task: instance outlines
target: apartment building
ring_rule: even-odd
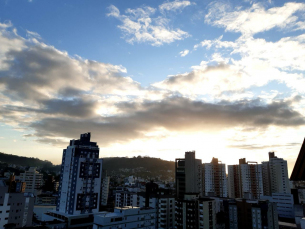
[[[102,174],[101,191],[101,200],[100,202],[101,206],[106,206],[108,201],[109,187],[110,182],[110,178],[107,174],[105,170],[103,170]]]
[[[289,194],[291,191],[289,182],[288,173],[287,161],[281,158],[277,158],[274,153],[275,152],[269,152],[269,161],[262,162],[262,166],[263,180],[264,195],[272,195],[272,193],[285,193]]]
[[[176,197],[179,198],[183,199],[185,193],[198,193],[201,197],[203,196],[203,192],[202,163],[200,159],[196,159],[195,156],[195,151],[188,151],[190,152],[185,152],[185,158],[176,159],[175,162],[175,169],[176,191]]]
[[[217,158],[213,158],[211,162],[212,163],[204,163],[203,166],[203,185],[204,195],[207,196],[223,197],[227,197],[227,184],[226,169],[225,164],[221,163]]]
[[[278,221],[278,217],[276,209],[276,204],[272,203],[267,200],[255,200],[237,199],[229,203],[229,218],[230,224],[229,228],[232,229],[250,228],[257,229],[265,228],[268,229],[279,229]]]
[[[185,193],[183,199],[176,199],[176,204],[175,209],[176,207],[175,215],[176,227],[174,228],[181,229],[191,228],[208,229],[212,229],[216,228],[216,217],[215,200],[210,198],[200,198],[199,194],[191,193]]]
[[[295,217],[294,210],[294,198],[292,194],[286,193],[272,193],[272,195],[270,196],[262,196],[261,199],[269,200],[271,202],[275,203],[277,207],[276,206],[277,212],[279,217],[288,218],[293,218]]]
[[[30,167],[28,171],[24,171],[26,172],[20,174],[20,176],[16,176],[15,179],[25,183],[25,187],[24,192],[30,192],[34,194],[36,197],[39,193],[40,195],[40,190],[44,183],[43,178],[43,174],[41,174],[37,171],[35,167]]]
[[[99,209],[102,172],[102,159],[99,159],[99,149],[96,142],[90,142],[91,135],[90,133],[80,134],[80,140],[71,140],[69,146],[65,149],[63,151],[60,180],[59,192],[59,196],[56,210],[62,213],[66,213],[71,215],[86,214],[97,213]]]
[[[0,228],[4,228],[4,225],[8,224],[12,224],[17,228],[28,226],[32,226],[32,222],[34,203],[34,197],[33,193],[8,193],[9,188],[3,180],[0,180]]]
[[[139,205],[138,194],[135,192],[131,192],[127,190],[123,190],[125,191],[116,191],[115,198],[115,207],[133,206],[134,207],[141,206]]]
[[[228,184],[229,198],[234,198],[259,199],[263,194],[263,186],[262,169],[262,165],[255,162],[246,162],[245,157],[239,160],[239,165],[228,165]]]

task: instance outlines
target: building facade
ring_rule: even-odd
[[[94,216],[94,220],[93,229],[103,229],[124,228],[138,228],[155,229],[156,227],[155,222],[156,224],[156,209],[149,207],[142,207],[144,208],[126,206],[122,208],[115,208],[113,213],[107,212],[98,214]]]
[[[277,158],[274,153],[275,152],[269,152],[269,161],[263,162],[262,163],[263,168],[264,188],[264,195],[272,195],[272,193],[291,193],[288,175],[288,172],[287,161],[281,158]]]
[[[192,193],[186,193],[183,198],[176,199],[176,205],[175,218],[176,224],[175,228],[180,229],[194,228],[205,229],[212,229],[216,228],[216,211],[215,200],[210,198],[201,198],[198,194]]]
[[[204,195],[207,196],[223,197],[227,197],[227,186],[226,169],[225,164],[219,163],[218,159],[217,158],[213,158],[211,162],[212,163],[207,163],[203,164],[203,185]]]
[[[267,200],[264,201],[240,199],[236,199],[236,201],[232,201],[229,205],[229,218],[230,224],[229,228],[232,229],[248,228],[259,229],[263,228],[270,229],[279,229],[278,221],[278,217],[276,209],[276,205],[271,202]]]
[[[275,203],[277,207],[277,212],[279,217],[288,218],[293,218],[295,217],[294,212],[294,198],[292,194],[280,193],[272,193],[272,195],[270,196],[262,196],[261,199],[269,200],[271,202]]]
[[[176,197],[179,198],[183,199],[185,193],[199,193],[200,196],[203,196],[203,192],[202,163],[200,159],[196,159],[195,156],[195,151],[188,151],[190,152],[185,152],[185,158],[177,159],[176,158],[175,165],[175,169],[176,191]]]
[[[86,133],[81,135],[79,140],[71,140],[69,146],[63,152],[59,190],[59,196],[56,210],[59,212],[73,215],[97,213],[98,211],[100,200],[101,183],[102,173],[102,159],[99,159],[99,149],[96,142],[90,142],[91,133]]]
[[[32,226],[32,222],[34,203],[34,197],[33,193],[8,193],[8,186],[6,186],[5,182],[1,180],[0,183],[0,228],[4,228],[4,225],[9,224],[15,225],[16,228],[19,228],[27,226]]]
[[[262,165],[255,162],[246,162],[245,157],[239,160],[239,165],[228,165],[228,182],[229,198],[234,198],[259,199],[263,194],[263,188],[262,169]]]
[[[30,167],[28,171],[24,171],[26,172],[20,174],[20,176],[16,176],[15,178],[16,180],[20,180],[21,182],[25,182],[25,188],[24,192],[30,192],[34,194],[36,197],[39,193],[40,195],[40,190],[44,183],[43,180],[43,174],[41,174],[37,171],[35,167]]]
[[[109,191],[110,178],[107,174],[105,170],[103,170],[102,175],[101,192],[101,200],[100,202],[101,206],[107,206]]]
[[[121,207],[128,206],[139,207],[139,198],[137,193],[125,190],[123,191],[117,191],[115,195],[115,207]]]

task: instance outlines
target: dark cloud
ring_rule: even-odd
[[[95,101],[87,101],[79,98],[75,99],[65,100],[60,99],[38,100],[40,108],[34,108],[25,106],[7,105],[4,106],[5,110],[1,111],[0,110],[0,114],[8,117],[15,114],[18,115],[48,114],[54,116],[61,116],[85,118],[89,118],[97,115],[96,112],[99,104]]]
[[[100,144],[104,145],[117,142],[124,142],[140,138],[145,138],[144,133],[160,127],[164,128],[170,131],[193,132],[206,132],[223,130],[227,128],[237,127],[262,129],[270,126],[293,127],[297,127],[305,124],[305,120],[301,114],[289,108],[290,102],[281,101],[268,104],[257,103],[259,101],[245,101],[234,103],[224,102],[217,104],[206,103],[198,101],[194,101],[180,97],[176,97],[157,102],[148,102],[141,104],[141,110],[137,110],[138,105],[134,104],[129,104],[136,109],[127,115],[106,117],[88,120],[80,120],[53,118],[46,118],[32,124],[29,126],[36,131],[36,136],[49,138],[48,135],[72,138],[75,134],[90,131],[98,140]]]
[[[248,144],[243,144],[227,145],[228,148],[236,148],[248,150],[264,149],[268,149],[272,151],[273,149],[278,148],[292,148],[296,146],[300,146],[302,144],[300,143],[286,143],[288,144],[284,144],[266,145]]]
[[[56,99],[52,99],[54,100],[46,100],[42,102],[45,107],[43,111],[44,113],[65,115],[73,117],[81,117],[86,118],[94,116],[96,116],[97,102],[91,101],[85,101],[80,99],[64,100]]]

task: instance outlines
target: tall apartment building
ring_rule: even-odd
[[[176,159],[175,162],[175,170],[176,192],[176,197],[179,198],[184,198],[184,194],[187,193],[199,193],[200,196],[203,196],[203,190],[202,167],[202,163],[200,159],[196,159],[195,156],[195,151],[188,151],[190,152],[185,152],[185,158]]]
[[[183,199],[176,199],[176,212],[175,216],[176,222],[176,227],[174,228],[181,229],[191,228],[206,229],[212,229],[216,228],[216,219],[215,200],[208,198],[200,198],[198,194],[190,193],[185,193]]]
[[[69,146],[65,149],[63,151],[60,180],[59,192],[59,196],[56,210],[61,213],[73,215],[97,213],[98,211],[100,200],[101,181],[102,173],[102,159],[99,159],[99,149],[96,142],[90,142],[91,133],[80,134],[80,140],[71,140]]]
[[[0,182],[0,228],[4,228],[4,225],[9,224],[13,225],[17,228],[25,227],[28,226],[32,226],[32,222],[34,203],[34,197],[33,193],[20,193],[8,192],[9,188],[2,179]]]
[[[269,161],[263,162],[262,163],[263,182],[264,194],[270,196],[274,193],[287,193],[287,194],[291,192],[289,182],[288,174],[287,161],[281,158],[277,158],[274,153],[275,152],[269,152]]]
[[[262,168],[262,165],[255,162],[246,162],[246,158],[241,158],[238,165],[228,165],[228,184],[229,198],[234,198],[259,199],[263,194]]]
[[[37,171],[35,167],[30,167],[28,171],[24,171],[26,172],[20,174],[20,176],[16,176],[15,178],[16,180],[20,180],[21,182],[25,182],[26,184],[24,192],[30,192],[34,194],[36,196],[40,193],[39,189],[43,186],[44,183],[43,178],[43,174],[41,174]]]
[[[279,229],[278,221],[278,217],[276,209],[276,204],[272,203],[267,200],[260,201],[254,200],[236,199],[236,201],[229,203],[229,213],[230,229],[250,228],[257,229],[265,228],[272,229]]]
[[[165,195],[162,195],[158,196],[157,218],[158,222],[157,221],[158,227],[158,228],[163,229],[170,228],[174,228],[175,226],[175,198],[174,196],[169,194],[169,195],[163,194]]]
[[[159,188],[157,184],[156,184],[152,182],[146,184],[146,192],[144,193],[139,193],[139,201],[140,207],[142,206],[151,207],[155,208],[157,210],[156,215],[157,218],[156,223],[157,228],[163,228],[165,229],[170,228],[174,228],[175,226],[175,195],[174,195],[172,190],[171,189],[167,189]]]
[[[101,206],[107,206],[109,190],[110,178],[107,174],[105,170],[103,170],[102,175],[101,193],[101,200],[100,202]]]
[[[220,163],[217,158],[213,158],[211,162],[212,163],[204,163],[203,166],[203,185],[204,195],[207,196],[223,197],[227,197],[227,184],[226,171],[225,164]]]

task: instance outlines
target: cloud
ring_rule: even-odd
[[[50,137],[59,136],[72,137],[76,133],[80,133],[89,130],[94,133],[97,138],[102,140],[100,144],[104,146],[115,142],[120,143],[138,139],[146,139],[145,134],[159,128],[163,128],[169,131],[196,132],[207,132],[223,130],[228,128],[237,127],[251,127],[255,129],[266,128],[270,126],[293,127],[297,127],[305,124],[303,116],[289,107],[290,101],[280,101],[265,105],[259,101],[244,101],[236,103],[232,103],[224,101],[218,104],[214,104],[197,101],[192,101],[188,99],[180,97],[174,97],[158,102],[146,102],[141,104],[141,110],[135,109],[127,115],[106,117],[98,119],[78,121],[71,119],[47,118],[31,124],[31,128],[35,129],[35,135],[40,138],[47,139]],[[133,104],[124,104],[128,106]],[[134,108],[139,105],[133,105]]]
[[[208,65],[208,63],[203,61],[199,66],[195,66],[193,71],[181,74],[173,75],[168,77],[164,80],[160,82],[153,84],[155,87],[163,89],[177,92],[181,93],[185,95],[192,95],[196,94],[203,95],[218,95],[225,91],[240,91],[249,86],[248,77],[244,75],[242,71],[234,66],[224,63],[218,63],[214,65]],[[258,80],[257,84],[258,83],[264,83]]]
[[[222,35],[212,40],[204,40],[194,46],[194,50],[203,47],[208,50],[211,55],[198,66],[193,67],[194,71],[189,73],[185,73],[183,78],[179,75],[171,76],[176,79],[176,84],[169,85],[166,80],[157,84],[163,89],[176,90],[181,87],[184,91],[191,91],[191,85],[187,84],[184,79],[194,75],[196,84],[194,92],[197,93],[201,90],[210,93],[211,91],[204,85],[210,85],[214,90],[215,94],[224,92],[226,90],[239,92],[249,89],[254,86],[259,87],[266,85],[271,82],[276,82],[284,84],[289,88],[300,93],[304,93],[304,80],[305,42],[305,38],[304,34],[282,37],[278,40],[268,41],[262,38],[254,38],[255,34],[275,28],[284,29],[286,33],[301,29],[302,20],[302,16],[297,14],[305,10],[305,4],[301,3],[287,3],[281,7],[275,7],[267,9],[261,4],[255,3],[249,8],[237,7],[233,9],[229,5],[218,2],[213,2],[209,7],[209,12],[205,18],[205,22],[217,27],[225,27],[226,31],[239,32],[242,34],[234,41],[230,40],[224,40]],[[224,63],[229,67],[218,75],[213,75],[202,74],[207,65]]]
[[[129,77],[123,77],[122,74],[127,72],[123,66],[101,63],[96,61],[77,59],[71,57],[65,52],[60,51],[50,46],[40,43],[32,43],[19,37],[10,38],[2,36],[0,40],[7,40],[7,44],[0,54],[3,57],[1,61],[5,67],[0,69],[0,83],[4,88],[4,92],[12,98],[39,102],[41,100],[46,100],[50,98],[56,98],[64,93],[73,93],[77,92],[77,96],[87,92],[99,94],[130,94],[140,90],[140,85]],[[18,40],[20,44],[18,49],[14,44],[18,44]]]
[[[160,16],[156,17],[151,17],[156,13],[156,9],[149,7],[145,7],[133,9],[128,9],[125,11],[125,15],[121,14],[118,8],[112,5],[108,8],[110,12],[106,15],[109,16],[114,17],[121,21],[122,24],[117,27],[123,32],[123,37],[127,42],[132,44],[136,42],[137,43],[147,43],[153,46],[160,46],[167,43],[171,43],[177,40],[181,40],[190,36],[188,33],[178,28],[176,29],[171,29],[168,19],[164,17]]]
[[[26,29],[27,37],[29,37],[39,39],[41,39],[41,36],[36,32],[31,31],[27,30]]]
[[[42,102],[45,107],[45,108],[42,112],[53,114],[59,114],[68,116],[73,117],[77,117],[88,118],[96,116],[96,111],[98,107],[98,105],[96,101],[85,101],[81,99],[66,100],[58,99],[54,99],[52,100],[47,100]]]
[[[6,21],[8,22],[0,23],[0,28],[4,29],[2,28],[8,28],[12,26],[12,25],[11,21]]]
[[[104,63],[69,56],[67,52],[61,51],[55,48],[37,40],[31,36],[26,39],[16,34],[14,30],[9,27],[3,27],[0,31],[0,76],[0,104],[4,109],[1,113],[1,121],[16,128],[27,128],[33,121],[53,117],[81,119],[97,117],[101,117],[101,115],[109,115],[117,110],[111,108],[114,102],[123,101],[127,101],[129,96],[145,95],[147,92],[136,82],[126,75],[127,71],[123,66]],[[100,110],[108,112],[102,114]]]
[[[260,59],[256,62],[246,62],[245,59],[235,60],[216,51],[225,48],[231,52],[236,51],[243,57],[248,52],[250,56],[255,56],[255,50],[248,50],[246,45],[239,45],[257,41],[239,39],[234,42],[224,42],[222,37],[198,45],[217,49],[208,61],[202,61],[200,65],[194,66],[192,71],[168,77],[162,81],[145,88],[131,78],[127,76],[127,69],[120,65],[114,65],[70,56],[67,52],[59,50],[40,41],[29,37],[26,40],[7,28],[3,28],[0,32],[0,44],[3,48],[0,52],[0,104],[4,109],[0,111],[1,122],[16,128],[21,128],[31,138],[42,143],[48,143],[62,146],[66,145],[66,139],[75,138],[75,133],[92,132],[102,146],[108,146],[117,143],[124,143],[141,140],[166,138],[169,133],[204,133],[219,132],[238,127],[244,132],[255,130],[265,130],[271,127],[282,128],[296,128],[304,126],[304,117],[301,110],[295,109],[295,104],[304,101],[299,97],[294,100],[270,98],[262,99],[246,99],[240,98],[233,100],[227,99],[210,102],[204,101],[194,95],[222,95],[227,91],[236,91],[246,93],[245,89],[252,85],[265,85],[272,78],[263,76],[257,77],[263,70],[255,72],[252,76],[250,69],[245,67],[260,64],[269,61]],[[151,17],[156,11],[152,8],[144,8],[126,10],[130,21],[136,21],[140,18],[145,18],[149,28]],[[300,47],[302,37],[292,37],[280,44],[283,45],[289,42],[296,47]],[[112,7],[111,16],[115,17],[124,18],[119,11]],[[271,70],[270,75],[276,74],[285,67]],[[295,67],[301,65],[296,61]],[[302,55],[298,52],[294,57]]]
[[[256,144],[239,144],[229,145],[226,147],[237,149],[237,148],[245,150],[253,150],[257,149],[262,150],[260,149],[268,150],[281,149],[286,148],[284,149],[291,148],[296,146],[300,146],[300,143],[288,143],[286,144],[282,144],[270,145],[266,145],[260,144],[262,145]]]
[[[281,7],[274,7],[266,10],[264,6],[260,3],[254,3],[251,7],[246,9],[240,8],[231,9],[230,5],[226,4],[222,2],[214,2],[210,4],[209,12],[205,17],[205,22],[212,25],[220,27],[224,27],[226,31],[235,32],[239,32],[245,35],[252,35],[260,32],[267,31],[273,28],[284,29],[291,29],[298,30],[303,29],[303,24],[300,24],[299,18],[296,13],[305,11],[305,3],[296,3],[292,2],[286,3]]]
[[[234,41],[223,41],[222,36],[213,40],[205,40],[194,46],[194,49],[201,47],[214,51],[214,56],[206,63],[210,64],[216,61],[215,54],[221,53],[219,62],[223,61],[225,62],[240,75],[239,80],[233,76],[229,80],[235,82],[235,86],[231,86],[227,83],[229,90],[235,90],[239,88],[249,88],[252,86],[263,86],[270,82],[275,80],[279,82],[284,83],[289,87],[302,93],[305,91],[303,86],[305,82],[302,73],[305,69],[303,64],[305,60],[305,37],[303,33],[302,35],[292,37],[284,37],[277,41],[272,42],[259,38],[241,36]],[[223,78],[220,76],[215,76],[218,78]]]
[[[186,7],[191,5],[192,3],[189,1],[173,1],[171,2],[167,2],[160,5],[159,6],[160,11],[174,11],[181,10]]]
[[[185,49],[187,50],[182,51],[179,53],[181,57],[183,57],[189,54],[189,50]]]

